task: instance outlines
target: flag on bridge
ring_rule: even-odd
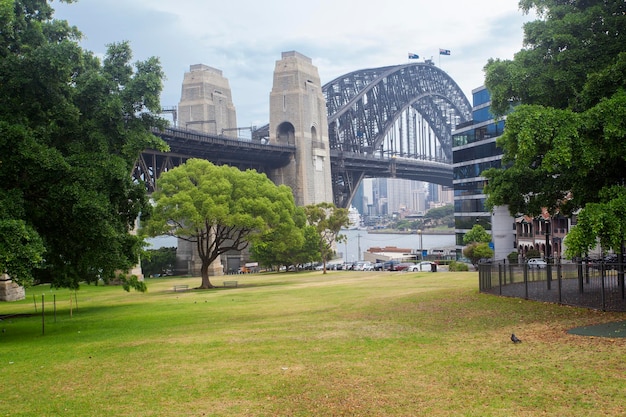
[[[409,52],[408,55],[408,59],[419,59],[419,55],[414,53]]]
[[[451,53],[451,51],[447,49],[441,49],[440,47],[439,52],[439,54],[442,55],[450,55]]]

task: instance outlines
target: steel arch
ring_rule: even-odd
[[[367,169],[359,169],[348,163],[351,155],[371,155],[378,152],[380,157],[413,159],[416,165],[422,165],[418,161],[436,159],[438,164],[452,164],[452,126],[471,120],[472,116],[470,103],[455,81],[446,73],[430,63],[413,63],[379,68],[359,70],[340,76],[322,87],[327,104],[330,149],[335,161],[332,177],[335,204],[347,208],[361,180],[369,174]],[[384,138],[394,127],[396,122],[409,107],[418,112],[433,132],[443,154],[441,158],[430,155],[419,155],[415,149],[412,154],[409,148],[383,151]],[[425,181],[434,182],[444,183],[443,176],[433,175],[430,163],[422,167]],[[395,161],[391,161],[392,175],[395,170]]]
[[[327,102],[330,148],[346,152],[356,152],[360,153],[378,149],[393,123],[405,109],[411,106],[425,118],[440,144],[447,160],[451,162],[451,136],[452,126],[471,120],[471,106],[467,98],[454,80],[442,70],[429,63],[414,63],[355,71],[337,78],[321,87]]]

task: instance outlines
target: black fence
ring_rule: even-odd
[[[527,299],[589,308],[607,311],[626,311],[625,282],[625,264],[596,262],[562,263],[543,265],[539,268],[523,264],[512,264],[507,262],[479,263],[479,292]]]

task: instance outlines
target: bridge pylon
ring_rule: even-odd
[[[185,73],[181,91],[181,99],[178,105],[178,114],[179,126],[185,129],[195,130],[210,134],[236,137],[237,129],[236,112],[228,79],[224,77],[221,70],[202,64],[190,65],[190,71]],[[179,238],[178,240],[176,266],[178,270],[187,270],[187,273],[195,276],[200,275],[201,262],[196,244]],[[223,266],[219,257],[209,267],[209,276],[223,276]]]
[[[181,90],[181,98],[177,110],[179,127],[215,135],[222,135],[236,137],[236,112],[228,79],[222,75],[222,71],[203,64],[195,64],[190,66],[190,71],[185,72]]]
[[[327,108],[317,67],[313,65],[311,59],[295,51],[282,52],[282,59],[276,62],[270,99],[269,143],[294,145],[296,149],[294,157],[287,166],[269,172],[268,177],[277,184],[285,184],[292,188],[296,204],[302,206],[324,202],[333,202]]]

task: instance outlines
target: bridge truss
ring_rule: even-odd
[[[456,125],[471,120],[471,105],[455,81],[443,71],[430,63],[414,63],[355,71],[337,78],[322,87],[327,103],[333,189],[335,204],[346,208],[364,177],[395,177],[419,180],[451,186],[452,140],[452,128]],[[378,165],[388,165],[387,169],[374,169]]]
[[[413,63],[355,71],[337,78],[321,87],[327,101],[332,182],[334,203],[339,207],[348,207],[359,185],[364,178],[394,177],[452,186],[452,130],[454,126],[471,120],[471,105],[455,81],[440,69],[430,63]],[[156,133],[170,145],[171,151],[167,153],[145,150],[135,165],[134,177],[145,182],[149,191],[153,191],[159,174],[180,164],[190,157],[204,158],[218,164],[227,164],[243,168],[253,168],[260,172],[286,165],[294,152],[294,147],[268,144],[269,124],[251,132],[252,140],[230,139],[220,135],[210,135],[185,129],[173,128]]]

